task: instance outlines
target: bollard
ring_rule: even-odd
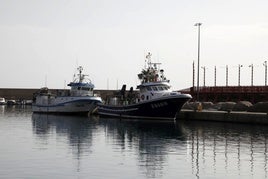
[[[200,112],[202,111],[202,103],[198,103],[197,109],[199,113]]]

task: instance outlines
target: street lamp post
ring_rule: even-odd
[[[203,70],[203,85],[205,88],[205,83],[206,71],[206,67],[204,66],[200,68],[204,69]]]
[[[217,74],[216,71],[217,73],[216,67],[215,65],[214,70],[214,85],[216,88],[216,80]]]
[[[193,88],[194,90],[195,80],[195,64],[193,60]]]
[[[226,86],[228,86],[228,65],[226,65]]]
[[[263,66],[264,64],[265,70],[265,86],[267,86],[267,61],[264,61]]]
[[[251,86],[253,86],[253,69],[254,67],[252,63],[251,65],[248,66],[251,68]]]
[[[239,64],[238,67],[238,86],[240,86],[240,77],[241,67],[242,67],[244,66]]]
[[[197,26],[198,28],[198,60],[197,75],[197,101],[199,101],[199,78],[200,64],[200,26],[203,24],[201,23],[197,23],[193,26]]]

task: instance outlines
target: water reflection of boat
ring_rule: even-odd
[[[69,176],[77,176],[81,178],[86,178],[89,176],[96,176],[96,178],[128,178],[130,173],[136,176],[135,178],[225,178],[267,178],[268,174],[268,126],[209,122],[183,121],[170,122],[164,121],[158,121],[109,118],[104,118],[97,116],[90,116],[89,118],[82,116],[59,116],[47,114],[39,114],[33,113],[32,118],[33,139],[36,141],[35,150],[40,148],[40,150],[49,149],[47,153],[51,153],[64,154],[62,157],[70,159],[66,153],[74,155],[71,158],[77,160],[77,170]],[[113,176],[116,172],[121,174],[117,177]],[[66,164],[69,170],[68,164],[74,164],[73,161]],[[106,175],[102,175],[104,170]],[[42,154],[47,152],[41,151]]]
[[[175,120],[177,112],[179,112],[184,103],[188,101],[192,97],[188,94],[183,94],[171,90],[169,82],[164,75],[164,71],[159,69],[160,63],[151,63],[151,55],[150,53],[146,56],[147,60],[147,66],[138,76],[142,83],[136,87],[140,91],[136,96],[131,88],[127,96],[125,96],[125,86],[122,88],[120,96],[112,97],[109,99],[108,104],[98,104],[98,112],[100,115],[109,116],[130,118],[149,119],[158,119]]]
[[[34,113],[32,117],[33,131],[36,140],[41,141],[45,141],[41,145],[53,146],[47,141],[56,140],[58,145],[65,141],[68,145],[61,145],[70,148],[78,163],[82,165],[79,169],[85,169],[90,172],[90,166],[98,167],[102,169],[92,172],[95,174],[103,171],[103,169],[114,169],[111,165],[111,160],[115,163],[119,163],[118,171],[127,170],[133,165],[134,171],[138,166],[138,171],[147,178],[173,178],[172,175],[177,177],[178,171],[183,171],[182,174],[186,178],[226,178],[226,175],[232,178],[265,178],[268,174],[268,137],[267,126],[257,126],[225,123],[185,121],[168,122],[164,121],[141,120],[110,118],[104,118],[97,116],[90,116],[89,118],[81,116],[61,116],[46,114],[38,114]],[[96,164],[95,160],[89,160],[84,156],[90,156],[90,159],[100,158],[103,159]],[[112,159],[107,163],[106,158]]]
[[[104,126],[105,130],[109,143],[113,143],[120,147],[120,151],[131,151],[136,156],[137,154],[137,161],[139,170],[147,176],[147,178],[162,178],[163,171],[168,159],[169,152],[172,151],[180,153],[182,149],[186,148],[187,131],[183,130],[181,125],[176,125],[172,122],[164,120],[160,121],[161,120],[155,121],[143,119],[142,120],[124,119],[120,120],[115,118],[99,118],[99,125]]]
[[[185,141],[185,135],[181,133],[181,130],[176,127],[173,122],[160,121],[156,122],[145,120],[121,120],[110,118],[103,118],[96,116],[85,117],[81,116],[57,115],[33,113],[32,116],[32,126],[35,139],[41,144],[40,149],[50,144],[46,141],[51,141],[51,137],[59,143],[66,142],[68,148],[71,148],[72,153],[77,160],[77,167],[79,171],[80,158],[82,160],[84,156],[92,155],[92,158],[96,158],[101,152],[105,152],[105,155],[111,155],[116,154],[123,155],[131,153],[138,157],[136,160],[140,169],[145,171],[147,176],[157,176],[161,175],[162,169],[168,159],[167,160],[168,151],[172,150],[176,151],[176,147],[186,146]],[[106,161],[99,161],[100,163],[109,168]],[[103,147],[99,148],[99,146],[103,146],[103,141],[107,146],[107,150],[103,149]],[[115,151],[109,150],[112,145]]]
[[[32,115],[32,119],[33,129],[36,134],[40,131],[47,131],[47,133],[51,132],[53,132],[49,130],[57,130],[54,132],[59,133],[65,133],[68,135],[74,130],[72,129],[82,128],[77,131],[80,132],[87,132],[87,130],[88,124],[87,126],[88,117],[84,116],[75,116],[51,114],[37,113],[33,113]]]
[[[34,102],[32,105],[32,111],[42,113],[54,113],[77,114],[87,114],[93,111],[96,107],[97,103],[101,103],[101,97],[95,96],[93,92],[94,86],[91,81],[85,78],[86,75],[82,74],[83,67],[82,69],[81,65],[78,69],[79,73],[73,81],[67,85],[71,87],[70,91],[60,91],[56,94],[52,94],[46,87],[39,90],[34,96]]]
[[[32,123],[33,133],[37,136],[40,141],[45,140],[45,141],[50,137],[52,136],[49,135],[56,133],[58,137],[57,138],[58,140],[62,142],[62,138],[66,138],[66,136],[68,140],[66,141],[72,149],[78,158],[83,152],[87,152],[88,148],[91,146],[92,136],[92,132],[91,130],[93,125],[91,126],[88,122],[88,117],[84,116],[62,115],[47,114],[33,113],[32,116]]]

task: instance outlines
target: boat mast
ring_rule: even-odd
[[[147,63],[148,64],[148,68],[150,68],[151,67],[151,56],[153,55],[149,51],[148,54],[146,55]],[[145,63],[145,69],[146,69],[146,63]],[[145,61],[146,62],[146,61]]]
[[[83,76],[82,78],[83,74],[82,76],[83,67],[81,66],[80,65],[77,69],[79,72],[79,82],[80,84],[83,80]]]

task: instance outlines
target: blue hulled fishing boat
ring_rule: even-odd
[[[107,99],[105,104],[98,103],[98,111],[99,115],[118,117],[126,118],[147,119],[158,119],[173,120],[176,118],[176,114],[180,111],[182,106],[189,100],[192,98],[190,94],[184,94],[171,90],[171,86],[169,82],[164,75],[164,70],[159,70],[160,63],[151,63],[151,52],[146,57],[146,61],[147,63],[142,71],[138,76],[141,81],[141,84],[137,86],[138,92],[134,92],[132,87],[127,93],[126,90],[126,86],[124,85],[119,94],[116,95]]]

